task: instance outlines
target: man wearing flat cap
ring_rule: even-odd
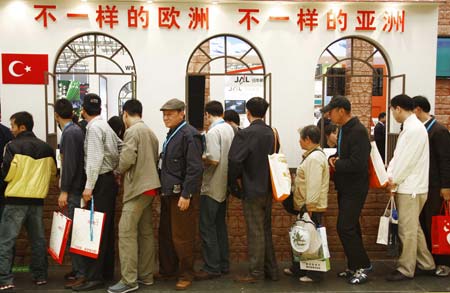
[[[202,154],[203,150],[201,136],[197,130],[185,121],[185,103],[177,99],[170,99],[160,109],[163,113],[163,119],[165,126],[169,129],[160,156],[159,164],[161,184],[161,209],[159,233],[159,275],[159,279],[177,279],[176,290],[184,290],[191,285],[194,274],[193,268],[194,262],[194,247],[196,231],[196,223],[195,210],[193,205],[194,195],[199,195],[203,172]]]
[[[71,288],[76,291],[90,291],[104,286],[104,278],[111,278],[110,271],[114,272],[114,264],[110,264],[110,260],[114,255],[115,237],[114,232],[114,217],[116,198],[118,191],[118,187],[113,172],[119,164],[119,148],[122,143],[115,133],[101,116],[101,99],[97,94],[89,93],[84,98],[82,108],[82,114],[88,123],[86,129],[86,133],[84,145],[86,180],[85,188],[82,195],[85,202],[89,206],[91,200],[95,201],[95,210],[105,214],[102,236],[98,258],[85,258],[86,268],[86,282]]]
[[[338,204],[339,212],[337,222],[337,231],[343,246],[347,259],[347,270],[339,273],[338,276],[346,279],[351,284],[360,284],[365,283],[368,279],[367,273],[373,268],[363,245],[359,220],[360,214],[365,202],[367,195],[369,186],[368,171],[368,164],[371,147],[367,130],[357,117],[353,117],[351,111],[351,102],[345,97],[341,96],[337,96],[332,98],[329,104],[321,110],[324,113],[328,113],[332,122],[341,127],[338,136],[337,154],[329,159],[329,163],[335,170],[334,177],[334,181],[338,196]]]

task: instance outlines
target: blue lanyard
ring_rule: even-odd
[[[164,154],[166,151],[167,146],[171,140],[181,128],[187,124],[187,122],[185,121],[180,125],[179,125],[175,131],[167,138],[163,144],[163,149],[162,153]]]
[[[342,129],[343,131],[342,126],[340,130],[339,128],[338,143],[338,148],[337,146],[338,154],[339,159],[340,157],[341,147],[342,133]]]
[[[92,197],[91,200],[90,217],[90,241],[93,241],[93,237],[94,237],[93,233],[93,229],[94,213],[94,197]]]
[[[209,129],[210,130],[216,126],[220,124],[224,123],[226,122],[222,119],[220,120],[219,120],[213,123]]]
[[[64,127],[62,132],[64,132],[66,129],[67,128],[74,123],[71,121],[67,123]]]
[[[429,132],[432,126],[436,123],[436,119],[431,120],[433,121],[427,126],[429,127],[426,127],[427,132]]]

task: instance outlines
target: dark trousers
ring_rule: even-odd
[[[86,271],[85,258],[79,254],[71,253],[72,272],[75,273],[76,278],[85,277],[86,275]],[[68,193],[68,207],[67,209],[68,217],[73,220],[74,212],[74,208],[80,208],[80,204],[82,196],[81,197],[82,192],[77,192],[73,193]],[[66,252],[68,252],[70,247],[71,239],[71,232],[69,235],[66,248]]]
[[[344,249],[345,254],[347,258],[347,265],[350,270],[355,270],[363,268],[368,268],[371,264],[363,244],[359,218],[367,196],[367,192],[360,192],[344,193],[338,191],[338,204],[339,212],[337,222],[337,231]]]
[[[194,264],[194,253],[196,229],[196,220],[194,202],[194,196],[190,201],[189,209],[181,212],[178,206],[179,197],[175,196],[163,196],[161,199],[161,209],[159,233],[159,272],[161,275],[174,276],[178,275],[179,279],[188,280],[192,280],[194,272],[193,268]]]
[[[229,271],[229,252],[226,219],[226,200],[222,202],[218,202],[207,195],[202,195],[200,198],[200,219],[199,228],[202,241],[202,252],[204,263],[203,270],[210,273],[218,274]]]
[[[107,257],[111,258],[111,250],[113,255],[115,246],[114,227],[114,214],[116,198],[118,192],[118,188],[113,173],[109,172],[110,173],[103,174],[98,177],[93,193],[95,210],[99,212],[105,213],[105,217],[100,247],[99,255],[97,259],[89,258],[85,257],[86,271],[86,278],[91,281],[103,280],[105,273],[105,263],[108,262]]]
[[[310,278],[314,281],[320,281],[323,279],[325,272],[315,271],[305,270],[301,270],[300,267],[300,262],[296,261],[295,260],[293,256],[292,257],[292,263],[291,270],[294,275],[294,276],[299,277],[306,276]],[[321,212],[312,212],[311,217],[312,221],[319,227],[321,225],[322,221],[322,217],[323,213]]]
[[[427,200],[422,210],[419,218],[422,229],[426,239],[428,249],[431,251],[432,250],[431,241],[431,233],[432,217],[440,214],[441,209],[443,201],[443,199],[440,195],[440,188],[430,187],[429,190]],[[443,265],[450,266],[450,255],[433,255],[434,260],[436,265]]]
[[[267,194],[269,195],[250,198],[247,197],[243,199],[243,210],[247,228],[248,253],[250,265],[249,272],[253,277],[261,279],[265,277],[278,277],[278,268],[275,256],[272,239],[272,230],[271,223],[272,219],[271,215],[272,211],[272,194]]]

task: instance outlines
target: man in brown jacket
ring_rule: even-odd
[[[124,135],[124,143],[120,157],[118,170],[124,177],[124,189],[122,214],[119,224],[119,250],[122,278],[118,283],[108,289],[109,293],[130,292],[139,289],[138,283],[149,285],[153,285],[153,271],[155,260],[152,214],[152,203],[160,184],[157,171],[158,149],[158,141],[154,133],[142,120],[142,104],[137,100],[128,100],[123,107],[123,120],[127,129]]]

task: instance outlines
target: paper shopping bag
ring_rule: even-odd
[[[449,201],[444,201],[442,207],[445,211],[443,215],[441,210],[441,215],[437,215],[432,217],[432,229],[431,233],[432,241],[432,253],[440,255],[450,255],[450,222],[449,205]]]
[[[282,201],[287,198],[290,194],[291,190],[291,177],[287,162],[286,155],[279,153],[275,153],[268,156],[270,171],[272,187],[273,196],[276,201]]]
[[[86,256],[94,259],[98,258],[102,233],[105,217],[104,213],[93,211],[93,205],[91,202],[91,210],[76,208],[74,214],[72,233],[70,252]]]
[[[51,231],[49,243],[48,252],[53,259],[59,264],[62,264],[67,242],[72,221],[72,220],[60,212],[53,211],[53,217]]]
[[[388,177],[383,160],[379,152],[375,142],[371,142],[371,149],[369,161],[369,188],[383,188],[387,186],[388,182]]]
[[[383,215],[380,218],[378,232],[377,236],[377,240],[376,242],[377,244],[388,245],[389,241],[389,228],[391,220],[394,198],[395,197],[391,196],[389,202],[388,202]]]

